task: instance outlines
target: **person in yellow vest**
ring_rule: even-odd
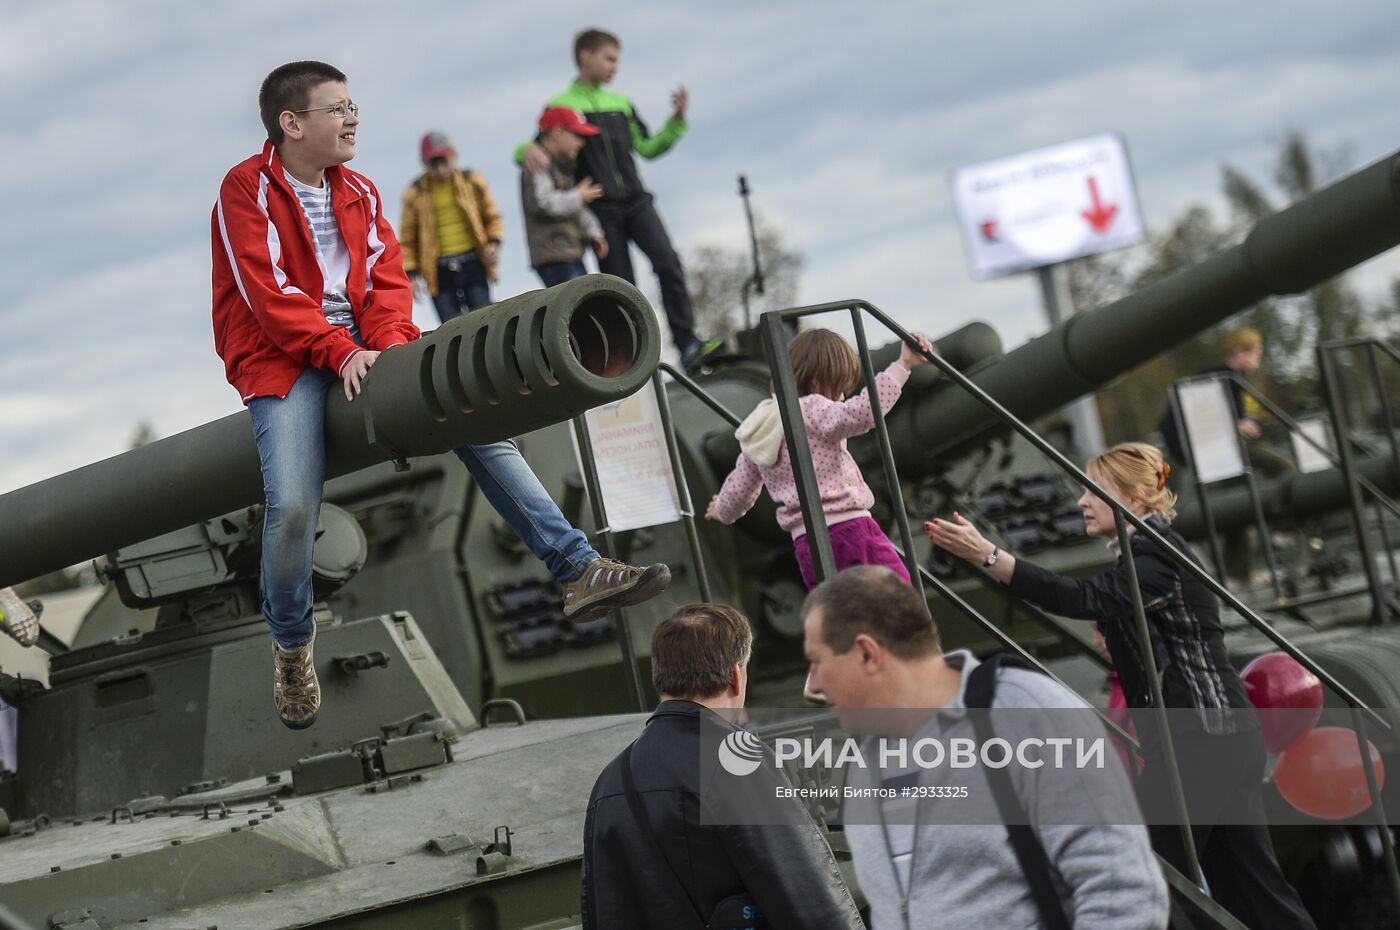
[[[1260,369],[1265,350],[1263,333],[1253,327],[1240,327],[1227,332],[1222,342],[1225,364],[1201,370],[1200,375],[1216,374],[1228,377],[1228,393],[1240,440],[1253,470],[1267,479],[1283,479],[1296,473],[1296,467],[1290,454],[1263,437],[1263,421],[1270,415],[1233,375],[1246,380]],[[1250,588],[1254,578],[1254,534],[1252,526],[1239,526],[1222,533],[1223,565],[1228,581],[1239,588]],[[1170,402],[1158,426],[1168,452],[1178,463],[1191,464],[1179,428],[1174,404]]]
[[[445,134],[434,131],[424,135],[419,146],[425,171],[404,193],[402,219],[399,230],[405,269],[417,290],[424,289],[431,295],[441,322],[490,303],[490,283],[496,279],[496,267],[504,231],[502,216],[483,177],[477,172],[456,167],[456,152]]]

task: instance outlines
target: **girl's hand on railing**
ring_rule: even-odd
[[[901,347],[900,361],[906,369],[912,369],[921,365],[928,364],[927,358],[905,342]],[[917,333],[911,333],[917,341],[920,348],[924,351],[932,354],[934,350],[933,344],[924,335]]]
[[[717,513],[716,504],[717,498],[711,498],[704,515],[705,520],[719,521],[719,517]]]

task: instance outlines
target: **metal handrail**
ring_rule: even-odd
[[[595,534],[601,554],[611,559],[616,557],[613,534],[608,521],[589,430],[583,416],[574,417],[571,425],[579,451],[584,480],[596,529]],[[619,641],[627,688],[639,712],[648,709],[640,673],[640,668],[635,649],[628,609],[620,606],[615,610]]]
[[[960,371],[936,354],[923,354],[950,379],[991,409],[996,416],[1019,433],[1060,468],[1107,503],[1114,511],[1124,510],[1125,521],[1159,546],[1170,559],[1204,584],[1227,605],[1302,665],[1348,704],[1364,710],[1375,724],[1390,731],[1390,724],[1330,674],[1320,667],[1288,639],[1227,590],[1192,559],[1183,553],[1136,515],[1129,512],[1079,468]],[[917,345],[910,334],[876,307],[865,301],[856,300],[830,303],[779,311],[769,311],[761,316],[776,315],[783,318],[849,309],[854,306],[871,313],[906,344]]]
[[[798,490],[802,514],[817,577],[822,580],[831,575],[835,564],[825,519],[814,503],[820,496],[790,359],[784,350],[783,321],[788,318],[845,309],[859,326],[862,310],[872,315],[957,383],[1067,470],[1082,477],[1086,487],[1090,487],[1113,508],[1125,564],[1129,567],[1134,610],[1156,716],[1161,730],[1161,742],[1171,797],[1180,821],[1183,848],[1190,874],[1200,884],[1204,883],[1195,846],[1161,684],[1152,647],[1121,506],[1049,444],[937,354],[922,349],[909,333],[867,301],[848,301],[766,313],[761,317],[765,350],[773,372],[776,398],[789,444],[789,458]],[[862,367],[866,377],[866,391],[878,437],[887,480],[895,499],[899,499],[898,479],[885,427],[876,383],[868,359],[868,348],[861,344]],[[907,514],[898,512],[904,538],[909,537]]]
[[[916,569],[921,578],[933,586],[937,593],[1007,649],[1016,653],[1021,660],[1071,691],[1075,690],[1019,644],[1008,634],[959,595],[925,566],[917,564]],[[663,370],[698,400],[705,404],[731,426],[737,428],[743,421],[695,381],[663,362],[657,368]],[[1135,736],[1114,721],[1103,711],[1090,705],[1106,726],[1136,753],[1140,753],[1140,746]],[[896,545],[896,550],[901,558],[908,559],[905,551]]]
[[[712,394],[684,373],[667,362],[662,362],[657,366],[693,396],[708,407],[731,426],[737,428],[743,420],[727,408]],[[1019,608],[1031,615],[1032,620],[1046,627],[1059,638],[1074,640],[1070,643],[1106,669],[1110,664],[1096,651],[1058,628],[1048,615],[1033,605],[1022,603]],[[1000,628],[973,608],[966,606],[972,620],[1000,639],[1001,635]],[[934,582],[939,587],[937,576],[920,566],[920,575]],[[977,576],[984,583],[1000,585],[983,572]],[[901,549],[900,557],[905,559],[905,554]],[[1043,666],[1040,670],[1051,675]]]
[[[1238,373],[1233,371],[1229,374],[1237,384],[1289,430],[1290,434],[1299,436],[1319,453],[1335,468],[1342,472],[1344,479],[1355,484],[1368,493],[1377,510],[1377,526],[1394,582],[1400,574],[1383,510],[1400,519],[1400,505],[1377,485],[1353,467],[1349,457],[1340,456],[1304,432],[1300,424],[1265,396]],[[1378,617],[1384,610],[1364,534],[1364,522],[1358,512],[1354,518],[1354,528],[1358,534],[1358,547],[1362,554],[1367,583],[1361,590],[1346,589],[1311,598],[1310,602],[1341,599],[1359,593],[1371,593],[1373,601],[1373,617]],[[1358,340],[1367,348],[1374,381],[1381,397],[1391,435],[1392,458],[1400,463],[1400,449],[1395,440],[1389,405],[1385,398],[1384,388],[1373,348],[1382,347],[1399,363],[1400,355],[1379,340]],[[1334,422],[1334,435],[1359,450],[1366,451],[1365,446],[1345,426]],[[1299,606],[1299,597],[1279,598],[1279,606],[1284,608]],[[1338,346],[1328,343],[1319,348],[1320,353],[1353,346]],[[1334,421],[1343,408],[1339,402],[1331,417]],[[1321,366],[1325,383],[1328,377],[1325,366]]]
[[[1329,407],[1340,466],[1345,480],[1357,545],[1372,602],[1371,624],[1377,625],[1383,622],[1387,612],[1385,592],[1373,559],[1362,513],[1363,504],[1352,454],[1352,439],[1347,414],[1334,364],[1336,349],[1361,344],[1367,345],[1379,391],[1384,397],[1384,388],[1370,341],[1358,343],[1348,342],[1345,346],[1321,345],[1316,348],[1315,353],[1324,395]],[[1393,434],[1391,440],[1393,458],[1400,458]],[[1388,536],[1382,515],[1381,532]],[[1362,754],[1369,762],[1369,756],[1363,746]]]
[[[662,362],[657,365],[659,370],[663,371],[703,403],[736,428],[741,424],[741,419],[726,407],[716,398],[683,372],[666,362]]]
[[[1229,376],[1273,417],[1281,422],[1291,435],[1296,435],[1329,461],[1334,468],[1341,468],[1341,461],[1335,452],[1303,431],[1300,423],[1237,372],[1231,372]],[[1382,506],[1400,519],[1400,502],[1397,502],[1366,477],[1358,474],[1358,483]],[[1363,448],[1361,443],[1353,437],[1349,437],[1354,447]],[[1400,353],[1394,357],[1400,363]]]
[[[1236,917],[1166,860],[1159,855],[1158,859],[1170,890],[1180,894],[1211,919],[1223,930],[1251,930]]]
[[[1175,563],[1205,585],[1248,622],[1317,677],[1347,703],[1366,712],[1372,721],[1388,731],[1392,728],[1388,721],[1312,660],[1287,638],[1232,594],[1191,558],[1180,551],[1139,517],[1127,510],[1062,454],[949,363],[936,356],[926,354],[929,359],[954,381],[991,409],[997,416],[1030,441],[1044,454],[1087,488],[1102,498],[1116,511],[1122,511],[1125,521],[1157,544]],[[861,306],[882,322],[907,343],[913,338],[880,310],[862,301]]]
[[[1376,337],[1354,337],[1345,339],[1333,340],[1323,344],[1324,349],[1341,349],[1356,348],[1366,346],[1374,346],[1393,358],[1396,362],[1400,364],[1400,351],[1384,340]]]
[[[1194,458],[1194,450],[1179,399],[1179,392],[1183,385],[1201,382],[1229,383],[1255,400],[1269,414],[1281,422],[1291,435],[1297,436],[1319,453],[1349,481],[1354,480],[1371,495],[1378,508],[1378,528],[1387,551],[1391,549],[1389,532],[1379,508],[1389,510],[1393,516],[1400,517],[1400,506],[1362,474],[1352,469],[1325,445],[1306,433],[1299,422],[1266,396],[1238,372],[1226,369],[1179,379],[1172,385],[1171,415],[1175,417],[1179,436],[1186,447],[1188,460]],[[1242,443],[1240,451],[1245,464],[1243,474],[1268,567],[1275,600],[1273,605],[1279,609],[1295,609],[1307,604],[1336,600],[1373,590],[1371,571],[1367,569],[1367,585],[1359,592],[1350,588],[1302,598],[1285,596],[1280,583],[1281,576],[1269,536],[1265,512],[1247,446]],[[1199,475],[1194,474],[1194,482],[1212,560],[1218,574],[1223,572],[1223,556],[1212,513],[1210,498]],[[1393,552],[1389,559],[1393,577],[1400,574]],[[1365,449],[1355,437],[1349,437],[1351,444],[1360,449]],[[1355,523],[1359,533],[1363,522],[1358,513]],[[1357,546],[1365,551],[1365,541],[1360,539]]]
[[[1331,689],[1353,708],[1360,753],[1382,835],[1393,893],[1400,904],[1400,872],[1396,871],[1393,845],[1385,826],[1385,816],[1370,757],[1363,712],[1388,731],[1389,723],[1230,592],[1136,514],[1131,513],[1072,462],[955,367],[935,353],[923,351],[907,331],[874,305],[858,299],[766,312],[761,318],[763,341],[774,376],[775,391],[783,421],[809,545],[818,577],[827,577],[835,565],[824,520],[818,520],[812,500],[816,485],[809,444],[797,400],[794,377],[783,346],[782,327],[783,320],[833,311],[849,311],[854,319],[861,311],[869,313],[915,350],[1058,466],[1099,497],[1113,510],[1124,561],[1129,573],[1139,637],[1143,642],[1153,698],[1162,725],[1163,749],[1173,801],[1182,817],[1183,844],[1191,873],[1198,881],[1201,875],[1190,830],[1172,738],[1165,719],[1166,711],[1136,576],[1136,566],[1127,537],[1128,525],[1152,541],[1180,568],[1192,575],[1253,626]],[[875,384],[870,378],[867,389],[890,482],[896,482]],[[907,518],[899,514],[907,533]]]
[[[662,375],[663,370],[695,389],[695,384],[668,365],[659,365],[649,382],[655,397],[677,498],[679,516],[694,565],[698,590],[703,601],[713,600],[703,553],[695,523],[693,503],[684,473],[668,398]],[[615,558],[614,533],[608,521],[591,440],[585,417],[581,414],[571,422],[592,511],[598,542],[603,555]],[[640,711],[648,710],[627,608],[619,607],[615,611],[627,686]],[[716,407],[731,417],[720,405]]]
[[[688,483],[685,479],[671,411],[662,373],[659,369],[653,375],[652,384],[656,399],[665,443],[673,474],[673,481],[677,494],[681,519],[692,556],[695,560],[697,586],[702,600],[710,603],[713,599],[695,520],[695,513]]]
[[[901,501],[899,482],[883,412],[880,406],[875,374],[864,327],[863,319],[858,310],[852,309],[851,316],[857,340],[858,356],[866,385],[890,500],[894,502]],[[906,515],[901,511],[898,525],[912,584],[922,600],[925,598],[921,577],[914,553],[912,535]]]
[[[1158,854],[1157,859],[1173,888],[1198,905],[1224,930],[1242,930],[1243,924],[1204,894],[1199,886],[1201,873],[1191,836],[1189,818],[1185,816],[1184,795],[1182,791],[1174,753],[1167,744],[1167,753],[1174,798],[1182,816],[1182,829],[1188,866],[1198,878],[1194,884]],[[1016,642],[1011,636],[979,612],[924,566],[915,564],[911,550],[898,552],[918,574],[914,576],[927,581],[946,600],[1009,650],[1013,651],[1026,662],[1071,691],[1068,685]],[[861,349],[862,366],[882,448],[882,455],[895,500],[899,498],[895,468],[889,449],[887,433],[883,429],[882,415],[870,365],[868,349],[864,341],[864,333],[858,322],[857,334]],[[661,368],[690,393],[712,410],[731,426],[737,428],[741,422],[740,418],[722,404],[707,391],[688,377],[664,363]],[[1089,487],[1106,500],[1114,511],[1120,541],[1126,534],[1124,518],[1133,519],[1132,515],[1121,509],[1115,501],[1069,463],[1065,461],[1072,473],[1077,473]],[[1115,733],[1136,759],[1142,757],[1138,740],[1097,708],[1092,708],[1106,726]],[[1369,785],[1379,814],[1380,797],[1366,748],[1363,726],[1359,711],[1354,707],[1358,736],[1361,743]],[[1132,576],[1132,587],[1135,610],[1139,621],[1139,636],[1147,637],[1145,614],[1129,547],[1123,547],[1128,549],[1126,556]],[[874,310],[878,318],[910,345],[914,344],[908,334],[874,308],[868,306],[864,309]],[[794,474],[798,473],[800,460],[805,458],[807,467],[811,468],[810,449],[805,447],[805,429],[801,446],[793,460]],[[774,326],[767,326],[764,342],[771,361],[777,341],[770,335],[782,325],[780,317]],[[1179,560],[1185,558],[1157,534],[1143,524],[1143,528],[1161,545]],[[804,491],[800,496],[808,531],[812,532],[813,524],[810,518],[810,507],[807,502],[808,494]],[[1164,702],[1160,693],[1160,684],[1153,670],[1158,715],[1165,716]],[[948,364],[929,353],[923,353],[946,374],[950,374]],[[1010,414],[972,385],[975,394],[998,409],[998,413]],[[775,366],[775,382],[785,373],[789,381],[793,377],[788,366]],[[825,543],[830,557],[829,538],[821,539],[826,534],[820,531],[817,537],[808,542]],[[906,515],[900,514],[900,520],[906,542],[909,535]],[[1012,425],[1022,430],[1024,434],[1030,430],[1012,417]],[[1387,834],[1383,841],[1393,858],[1393,851],[1389,849],[1390,839]],[[951,375],[962,384],[965,379],[959,374]],[[818,561],[817,569],[822,572],[831,565],[823,567]],[[1147,662],[1155,666],[1149,651]],[[1041,438],[1032,433],[1033,441]],[[856,309],[852,307],[852,315],[856,317]],[[785,427],[789,411],[785,411]],[[1170,741],[1170,735],[1165,733],[1165,739]],[[809,312],[822,312],[817,308]],[[669,422],[666,429],[673,430]],[[780,399],[780,410],[784,407]],[[791,431],[788,435],[791,444]],[[797,422],[802,423],[799,415]]]

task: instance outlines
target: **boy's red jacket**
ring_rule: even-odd
[[[268,141],[261,154],[236,165],[224,178],[212,215],[213,323],[216,350],[225,363],[227,377],[245,402],[258,395],[285,396],[304,369],[310,365],[338,373],[358,349],[347,328],[329,325],[322,310],[323,279],[310,228],[294,191],[286,181],[276,148]],[[338,165],[325,170],[325,182],[331,186],[333,212],[351,258],[347,292],[365,349],[381,350],[416,339],[420,332],[412,321],[412,289],[403,268],[400,244],[383,212],[383,200],[368,178]]]

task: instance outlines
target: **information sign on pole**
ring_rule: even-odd
[[[1297,422],[1299,433],[1290,433],[1290,438],[1299,472],[1304,474],[1329,470],[1337,466],[1318,446],[1330,451],[1331,447],[1332,431],[1328,421],[1324,416],[1301,418]]]
[[[610,529],[617,532],[673,522],[680,518],[680,509],[674,477],[654,393],[650,385],[622,401],[589,410],[584,417],[595,459],[599,484]],[[575,440],[576,458],[580,452]]]
[[[1144,229],[1125,144],[1118,134],[1106,133],[962,168],[953,173],[954,198],[974,277],[989,278],[1023,271],[1136,244],[1144,239]]]
[[[1197,477],[1202,483],[1210,483],[1244,475],[1245,466],[1241,452],[1237,425],[1228,391],[1229,387],[1225,379],[1204,379],[1181,384],[1177,387],[1181,416],[1187,435]]]

